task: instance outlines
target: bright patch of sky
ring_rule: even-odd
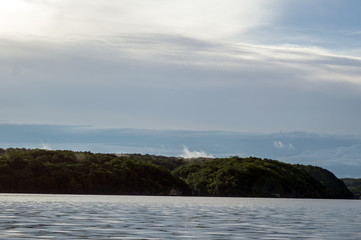
[[[85,38],[91,36],[104,37],[108,35],[157,33],[181,35],[191,37],[218,39],[226,38],[249,29],[269,20],[273,16],[273,12],[268,9],[265,0],[245,1],[230,0],[222,1],[209,1],[205,0],[189,1],[176,0],[172,1],[156,0],[151,1],[141,0],[106,1],[96,0],[87,1],[83,0],[76,1],[62,0],[53,1],[41,0],[15,0],[1,2],[2,22],[1,33],[25,34],[52,37],[56,37],[60,40],[75,38]],[[271,1],[275,4],[279,1]]]

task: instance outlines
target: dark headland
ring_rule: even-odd
[[[250,157],[246,158],[235,157],[211,159],[203,158],[194,159],[136,154],[105,154],[56,150],[0,148],[0,193],[46,193],[69,194],[111,194],[154,195],[214,196],[231,197],[268,197],[353,199],[353,194],[345,185],[343,181],[339,179],[332,173],[320,167],[290,164],[274,160]]]

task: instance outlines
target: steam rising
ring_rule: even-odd
[[[42,145],[41,149],[46,150],[51,150],[50,146],[44,143],[42,143]]]
[[[205,153],[204,151],[191,151],[186,147],[184,146],[182,154],[181,153],[180,157],[187,158],[213,158],[213,155]]]

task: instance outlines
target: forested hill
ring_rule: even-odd
[[[173,176],[169,170],[149,162],[125,157],[120,157],[110,154],[95,154],[88,152],[56,151],[40,150],[11,149],[0,150],[0,192],[43,193],[105,194],[169,195],[172,192],[176,194],[190,194],[190,190],[185,182],[177,177]]]
[[[0,149],[0,192],[7,193],[59,193],[94,194],[129,194],[152,195],[184,195],[207,196],[282,197],[311,198],[353,198],[352,194],[341,181],[328,171],[318,167],[288,164],[274,160],[254,158],[241,158],[237,157],[210,159],[186,159],[173,157],[133,154],[96,154],[87,152],[60,151],[33,149]]]
[[[321,182],[325,187],[326,185],[326,190],[328,194],[331,198],[338,198],[336,197],[345,198],[352,198],[353,196],[352,192],[348,189],[345,183],[340,179],[339,179],[331,172],[322,168],[313,166],[296,165],[297,167],[302,169],[304,170],[317,180]]]
[[[208,161],[197,161],[178,167],[174,172],[175,175],[185,179],[192,189],[195,195],[230,196],[240,196],[283,197],[306,198],[353,198],[352,194],[343,183],[339,185],[332,184],[339,181],[333,174],[326,174],[322,181],[308,173],[303,167],[306,167],[301,165],[293,165],[269,159],[231,157],[226,159],[216,159]],[[320,172],[328,172],[327,170],[317,167],[307,166],[309,168],[316,168]]]
[[[354,194],[354,198],[357,199],[361,199],[361,178],[344,178],[342,179],[341,179],[345,184],[350,191]]]

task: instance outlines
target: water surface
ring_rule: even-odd
[[[216,198],[182,197],[126,196],[78,195],[4,194],[0,194],[0,239],[22,239],[26,238],[41,239],[182,239],[186,238],[193,239],[361,239],[361,201],[353,200],[288,199],[248,198]]]

